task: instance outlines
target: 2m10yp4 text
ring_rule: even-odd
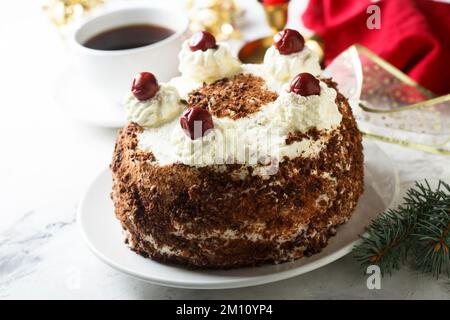
[[[218,307],[214,306],[191,306],[184,304],[176,308],[176,315],[193,315],[202,316],[206,318],[210,315],[264,315],[266,314],[271,315],[273,311],[272,310],[272,305],[256,304],[255,305],[249,304],[220,304]]]

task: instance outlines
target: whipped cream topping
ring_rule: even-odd
[[[181,98],[187,100],[188,98],[188,94],[195,89],[200,88],[203,84],[203,82],[194,80],[183,76],[178,76],[180,77],[175,77],[170,80],[169,83],[170,84],[176,87]]]
[[[234,120],[227,117],[218,118],[213,115],[214,129],[201,138],[193,140],[186,136],[179,124],[178,118],[158,128],[150,128],[140,134],[138,148],[144,151],[152,151],[160,165],[170,164],[176,162],[199,167],[232,163],[245,164],[255,167],[254,175],[270,175],[272,170],[276,169],[278,162],[283,161],[286,157],[290,159],[300,156],[311,157],[318,155],[324,146],[328,138],[325,136],[317,140],[313,140],[306,138],[288,145],[285,141],[288,133],[298,131],[305,132],[312,127],[316,127],[320,130],[329,130],[339,127],[342,117],[335,102],[336,96],[336,91],[321,82],[321,91],[320,95],[304,97],[282,90],[279,97],[274,102],[264,105],[260,110],[245,117]]]
[[[205,82],[209,83],[223,78],[232,76],[240,71],[240,62],[231,53],[227,44],[222,43],[218,43],[218,47],[214,49],[191,51],[187,40],[182,44],[182,48],[179,54],[179,70],[182,74],[183,77],[189,78],[195,82]]]
[[[305,71],[315,74],[321,73],[317,57],[306,46],[301,52],[283,56],[273,47],[266,52],[265,63],[260,65],[246,64],[241,65],[237,59],[233,57],[225,44],[219,44],[217,49],[191,51],[186,40],[179,55],[181,76],[173,79],[167,84],[162,84],[158,94],[151,100],[140,102],[131,95],[127,101],[126,107],[129,119],[147,128],[138,136],[138,148],[143,151],[152,152],[160,165],[179,163],[200,167],[215,165],[229,164],[245,164],[254,167],[253,175],[268,176],[278,169],[278,162],[300,156],[307,157],[316,157],[324,147],[330,135],[324,134],[317,140],[306,138],[286,145],[287,134],[298,131],[305,132],[314,127],[322,131],[333,130],[339,126],[342,118],[335,101],[337,92],[320,81],[321,94],[304,97],[288,92],[288,80],[300,72]],[[269,89],[278,93],[279,97],[275,101],[262,106],[258,111],[237,119],[212,116],[214,127],[201,138],[191,140],[180,127],[179,120],[183,109],[179,101],[180,97],[186,99],[189,92],[203,85],[203,82],[211,82],[240,72],[251,74],[264,78]]]
[[[129,121],[135,122],[144,127],[150,128],[151,127],[157,127],[174,119],[182,111],[182,107],[180,104],[180,97],[177,89],[175,86],[168,84],[160,84],[160,87],[156,95],[152,98],[144,101],[140,101],[134,97],[131,92],[125,101],[125,110]]]
[[[311,128],[315,127],[320,130],[327,130],[338,127],[341,122],[342,116],[338,109],[335,101],[337,93],[334,89],[327,86],[324,82],[320,82],[320,95],[302,96],[288,91],[289,87],[287,84],[284,88],[284,91],[275,102],[277,113],[275,116],[279,118],[278,122],[287,124],[284,133],[287,133],[296,131],[305,132]]]
[[[319,59],[316,53],[306,46],[299,52],[286,55],[280,54],[278,50],[273,46],[272,46],[266,51],[263,65],[267,76],[281,82],[286,82],[290,80],[299,73],[306,72],[310,73],[314,75],[319,75],[321,72],[321,68],[319,63]]]

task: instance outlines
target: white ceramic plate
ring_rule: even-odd
[[[358,236],[364,232],[364,227],[390,205],[397,195],[398,189],[398,181],[397,172],[393,163],[387,155],[372,142],[364,141],[365,163],[365,191],[360,199],[355,212],[349,222],[338,228],[337,236],[331,238],[328,246],[318,254],[292,262],[281,264],[221,271],[190,270],[178,266],[168,265],[144,258],[131,251],[123,242],[122,229],[114,214],[113,206],[110,196],[112,185],[110,173],[105,170],[92,182],[80,204],[78,215],[78,220],[84,237],[93,253],[106,263],[116,269],[137,278],[150,282],[166,286],[202,289],[212,289],[233,288],[250,286],[273,282],[306,273],[330,263],[349,253],[359,240]]]

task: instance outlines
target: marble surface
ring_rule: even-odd
[[[416,299],[421,298],[450,299],[450,282],[444,279],[438,281],[405,268],[381,280],[381,290],[369,290],[366,286],[366,277],[350,255],[322,268],[301,276],[271,284],[249,288],[207,291],[168,288],[146,283],[122,274],[103,264],[91,253],[83,242],[75,217],[78,202],[87,185],[99,171],[108,165],[112,151],[116,131],[91,127],[69,118],[55,102],[53,87],[54,81],[70,61],[65,46],[40,10],[39,1],[9,1],[0,12],[0,35],[1,39],[0,80],[2,111],[0,119],[0,140],[3,151],[0,158],[0,290],[0,299],[30,298],[79,299],[262,299],[359,299]],[[444,179],[450,182],[450,157],[426,154],[401,147],[380,143],[379,145],[397,164],[403,191],[416,179]],[[250,38],[265,33],[264,28],[250,22],[259,19],[261,12],[256,12],[248,22],[246,37]]]

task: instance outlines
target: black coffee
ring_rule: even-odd
[[[129,25],[108,30],[94,36],[87,40],[83,45],[88,48],[99,50],[120,50],[136,48],[155,43],[168,37],[174,33],[174,31],[164,27],[150,24],[140,24],[136,25]]]

